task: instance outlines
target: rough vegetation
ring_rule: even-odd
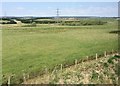
[[[118,56],[118,58],[115,56],[106,56],[108,57],[104,57],[97,59],[99,60],[93,60],[77,64],[78,65],[71,66],[68,68],[66,68],[62,70],[58,70],[55,68],[52,73],[46,73],[46,75],[45,75],[31,79],[23,83],[30,84],[118,84],[118,73],[120,73],[120,69],[118,72],[119,66],[118,68],[118,63],[120,60],[120,56]],[[108,61],[110,61],[111,59],[112,63]]]

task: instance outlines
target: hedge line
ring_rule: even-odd
[[[97,19],[83,19],[79,20],[81,19],[77,20],[55,20],[57,19],[53,20],[55,19],[47,20],[36,20],[35,18],[29,19],[25,19],[21,18],[23,19],[19,18],[16,18],[16,20],[21,21],[23,23],[27,23],[27,24],[35,22],[37,24],[53,24],[58,23],[59,25],[63,25],[74,26],[78,26],[85,25],[83,26],[88,25],[103,25],[107,23],[108,22],[104,21]],[[11,22],[9,22],[5,23],[7,22],[2,22],[2,24],[16,24],[16,22],[15,22],[11,19],[10,19],[5,18],[1,20],[7,20]]]
[[[9,20],[9,22],[0,22],[0,24],[18,24],[12,20]]]

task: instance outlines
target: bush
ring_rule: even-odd
[[[80,21],[66,21],[62,22],[61,26],[62,25],[66,25],[73,26],[79,26],[84,25],[82,26],[91,25],[102,25],[106,23],[108,23],[103,21],[97,20],[82,20]]]
[[[36,25],[36,23],[34,22],[32,22],[31,26],[35,27]]]
[[[0,24],[18,24],[13,20],[6,20],[9,22],[3,22],[5,21],[0,22]]]

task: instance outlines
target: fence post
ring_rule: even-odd
[[[45,68],[45,72],[47,75],[48,71],[47,67],[45,67]]]
[[[62,72],[63,67],[62,63],[60,66],[62,66],[60,68]]]
[[[76,68],[78,61],[77,63],[77,59],[75,59],[75,68]]]
[[[98,75],[97,81],[99,81],[99,77],[101,76]]]
[[[88,62],[88,58],[90,57],[86,56]]]
[[[98,57],[98,56],[97,52],[96,55],[96,61]]]
[[[45,67],[45,74],[47,75],[46,82],[49,80],[50,76],[49,77],[49,72],[47,67]]]
[[[23,79],[25,83],[26,81],[25,72],[24,74],[23,72]]]
[[[8,76],[8,86],[10,86],[10,80],[11,76]]]
[[[82,63],[84,66],[84,61],[82,59]]]
[[[27,79],[29,79],[29,73],[27,76]]]
[[[107,55],[106,50],[104,53],[104,57],[108,56]]]
[[[114,54],[114,50],[112,48],[112,54]]]

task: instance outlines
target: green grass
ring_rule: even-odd
[[[113,21],[113,24],[101,25],[97,26],[75,26],[77,27],[70,26],[66,26],[46,25],[39,25],[36,27],[19,27],[13,26],[15,27],[9,27],[9,28],[5,26],[3,28],[3,48],[2,52],[3,56],[2,61],[3,69],[2,71],[5,76],[9,75],[13,73],[17,77],[17,81],[12,80],[14,84],[19,82],[19,78],[22,77],[23,71],[27,73],[37,73],[43,70],[44,70],[45,66],[48,68],[52,69],[55,65],[62,64],[60,63],[67,64],[71,63],[76,59],[80,59],[86,57],[86,56],[95,55],[95,53],[101,54],[105,51],[117,50],[118,45],[117,38],[117,34],[111,34],[108,32],[117,29],[117,27]],[[6,29],[11,29],[9,30]],[[3,80],[4,81],[7,79]]]
[[[0,74],[0,86],[2,83],[2,31],[0,29],[0,71],[1,69]]]

